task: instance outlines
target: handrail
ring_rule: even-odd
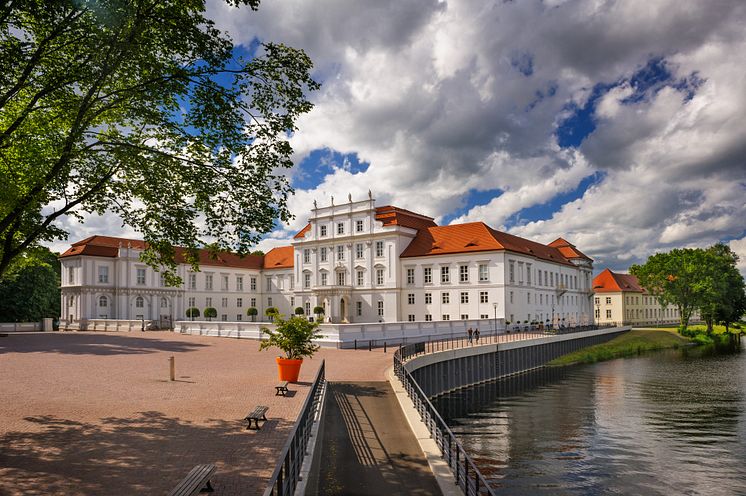
[[[456,437],[447,425],[414,379],[404,366],[399,348],[394,355],[394,370],[396,375],[402,383],[420,416],[440,450],[443,458],[449,466],[455,478],[456,483],[466,496],[478,496],[484,494],[495,496],[495,493]]]
[[[294,494],[300,475],[300,471],[306,454],[306,450],[311,433],[311,429],[319,411],[320,407],[321,394],[325,385],[325,360],[323,360],[303,405],[298,418],[280,454],[278,463],[264,492],[264,496],[288,496]]]

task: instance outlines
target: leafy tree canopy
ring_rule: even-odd
[[[15,258],[10,267],[0,279],[0,322],[35,322],[47,317],[58,317],[60,313],[60,291],[59,287],[60,271],[57,255],[45,248],[34,248]]]
[[[13,259],[41,241],[66,238],[67,233],[55,224],[61,217],[112,211],[142,234],[151,247],[142,256],[152,267],[165,266],[169,285],[181,283],[174,273],[174,245],[186,247],[188,260],[196,267],[196,249],[205,246],[214,251],[231,249],[243,254],[273,227],[273,221],[290,219],[286,201],[291,189],[281,170],[292,165],[288,138],[299,115],[312,109],[305,95],[319,87],[309,74],[313,64],[303,51],[272,43],[261,44],[248,60],[234,57],[232,41],[204,16],[204,0],[28,0],[3,2],[0,8],[0,239],[0,275],[8,269]],[[260,0],[224,0],[235,6],[257,8]]]
[[[306,319],[300,316],[294,316],[287,320],[281,315],[275,316],[275,330],[273,331],[265,327],[260,330],[269,337],[260,343],[260,350],[264,350],[271,347],[276,347],[283,351],[288,359],[301,359],[307,357],[312,357],[315,352],[319,349],[319,345],[314,344],[313,341],[321,338],[318,322],[310,322]]]

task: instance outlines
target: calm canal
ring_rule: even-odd
[[[746,495],[746,351],[743,342],[740,349],[689,348],[685,350],[671,350],[595,364],[540,370],[440,397],[434,403],[492,485],[500,494],[531,495],[629,494],[643,495],[701,494],[706,495]]]

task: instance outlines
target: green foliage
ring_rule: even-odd
[[[60,317],[60,291],[59,287],[60,273],[60,266],[56,255],[46,248],[33,248],[14,260],[9,269],[0,278],[0,322],[35,322],[47,317]]]
[[[205,318],[209,319],[210,320],[217,317],[217,311],[215,308],[211,307],[206,307],[208,308],[205,308],[203,313]]]
[[[259,256],[263,256],[266,254],[261,250],[256,250],[251,252],[251,255]]]
[[[186,316],[189,318],[193,318],[191,319],[197,318],[200,316],[200,312],[198,308],[193,307],[186,309]]]
[[[320,316],[325,314],[325,311],[323,307],[321,306],[315,306],[313,310],[314,315]]]
[[[554,366],[578,363],[589,363],[636,355],[644,352],[669,348],[675,348],[687,344],[687,340],[678,336],[672,332],[661,330],[646,331],[634,330],[625,333],[605,343],[587,347],[552,360],[548,365]]]
[[[254,321],[256,316],[258,315],[258,310],[254,307],[250,307],[249,309],[248,307],[246,314],[251,317],[252,321]]]
[[[304,315],[305,313],[304,309],[300,306],[297,306],[294,311],[295,315]]]
[[[159,0],[61,0],[45,2],[39,0],[4,2],[0,12],[0,245],[0,275],[8,269],[12,260],[37,243],[67,237],[58,220],[112,210],[150,242],[141,260],[156,268],[164,266],[168,285],[180,283],[175,273],[174,246],[186,247],[186,258],[196,269],[198,248],[205,246],[213,252],[230,249],[245,255],[278,220],[290,220],[286,197],[292,190],[282,169],[292,167],[289,136],[296,128],[297,117],[313,108],[306,95],[320,86],[310,77],[312,62],[304,52],[280,44],[262,43],[251,60],[235,59],[232,41],[205,16],[205,1]],[[231,5],[257,7],[259,0],[224,0]]]
[[[260,344],[260,350],[264,350],[271,347],[276,347],[283,351],[288,359],[301,359],[307,357],[311,357],[320,347],[312,342],[321,338],[318,322],[310,322],[306,319],[300,316],[294,316],[289,319],[285,320],[284,316],[277,314],[275,318],[275,330],[273,331],[263,326],[261,331],[268,336],[268,340],[263,340]]]
[[[278,309],[275,307],[269,307],[265,309],[265,316],[270,317],[274,317],[278,315],[279,313]]]

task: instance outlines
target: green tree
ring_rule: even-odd
[[[208,319],[210,322],[212,318],[216,318],[217,316],[217,311],[215,308],[211,307],[206,307],[208,308],[205,308],[203,313],[204,317]]]
[[[252,318],[252,322],[255,321],[255,317],[258,315],[258,311],[255,307],[251,307],[247,309],[247,316],[249,316]]]
[[[268,335],[268,340],[263,340],[260,344],[260,350],[264,350],[270,347],[276,347],[285,352],[287,359],[301,359],[307,357],[311,357],[320,347],[312,342],[321,338],[318,322],[311,322],[304,318],[299,316],[294,316],[286,321],[282,315],[276,314],[275,319],[276,326],[274,331],[264,327],[260,329],[262,333]]]
[[[313,310],[313,312],[316,316],[318,321],[319,319],[320,321],[321,317],[325,314],[325,310],[324,307],[320,306],[315,306]]]
[[[674,249],[666,253],[659,253],[652,255],[643,265],[632,265],[629,272],[636,276],[641,284],[651,295],[655,297],[664,308],[668,305],[675,305],[679,311],[681,327],[687,327],[693,311],[712,299],[714,292],[708,272],[708,256],[704,249]]]
[[[10,267],[0,279],[0,322],[34,322],[46,317],[60,317],[60,265],[55,254],[46,248],[33,248],[14,260]]]
[[[707,333],[712,334],[714,322],[719,322],[725,325],[727,331],[729,331],[730,324],[739,320],[746,311],[746,291],[744,285],[744,279],[738,269],[739,256],[724,244],[717,244],[707,250],[710,283],[713,289],[713,294],[711,299],[704,303],[700,310],[701,314],[707,325]]]
[[[275,319],[279,314],[279,312],[277,308],[273,307],[269,307],[265,309],[265,316],[266,316],[271,319],[270,320],[274,321]]]
[[[186,309],[186,316],[191,319],[194,320],[194,318],[198,318],[200,316],[200,312],[198,308],[193,307]]]
[[[163,265],[169,285],[181,283],[175,273],[174,245],[185,247],[187,261],[197,267],[197,249],[205,246],[212,251],[233,250],[245,255],[277,221],[290,219],[286,198],[292,191],[282,169],[292,166],[289,139],[298,117],[312,108],[305,95],[319,86],[309,75],[313,64],[304,52],[280,44],[262,43],[250,60],[234,57],[232,41],[204,16],[205,4],[200,0],[32,0],[3,2],[0,8],[0,259],[0,276],[7,270],[14,259],[39,242],[63,238],[68,234],[56,222],[67,216],[81,218],[81,213],[113,211],[142,235],[149,244],[141,259],[155,268]],[[234,6],[257,8],[260,0],[224,0]]]
[[[304,311],[303,307],[299,306],[297,307],[296,307],[294,311],[295,315],[304,315],[305,311]]]

